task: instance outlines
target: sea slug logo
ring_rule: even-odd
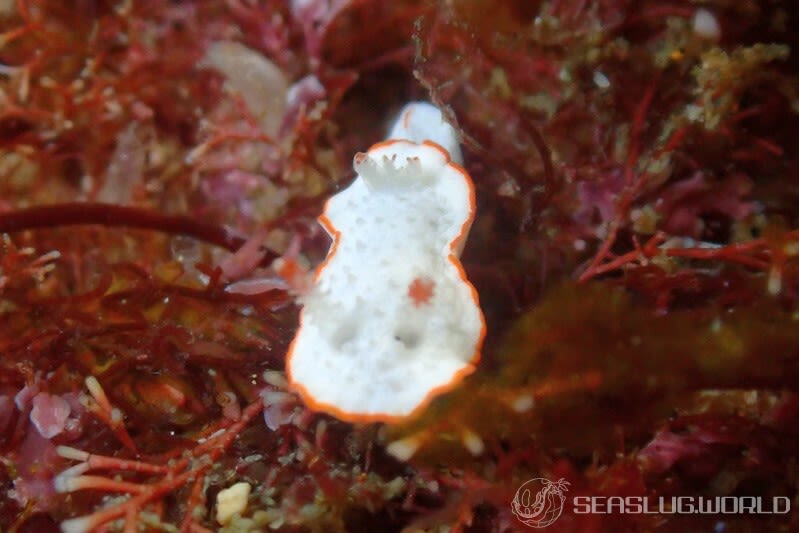
[[[569,483],[562,478],[555,482],[542,478],[534,478],[521,485],[517,491],[511,504],[511,509],[514,515],[525,525],[536,528],[544,528],[555,522],[561,515],[566,498],[564,493],[567,492]]]
[[[684,515],[745,514],[752,515],[788,515],[791,511],[792,500],[786,496],[699,496],[695,495],[673,496],[600,496],[578,495],[572,497],[569,513],[576,515],[593,514],[639,514]],[[543,478],[534,478],[526,482],[519,487],[511,503],[511,510],[518,520],[529,527],[544,528],[554,523],[562,515],[569,483],[563,477],[556,482]]]

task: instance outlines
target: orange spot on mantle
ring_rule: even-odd
[[[411,299],[415,307],[420,307],[420,306],[428,303],[433,295],[435,284],[432,280],[421,278],[414,278],[408,288],[408,295]]]

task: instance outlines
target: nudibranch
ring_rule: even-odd
[[[467,279],[459,258],[475,214],[475,191],[470,177],[460,165],[461,156],[456,134],[435,106],[422,102],[408,104],[400,114],[387,139],[354,156],[355,181],[327,201],[319,220],[333,240],[325,260],[315,271],[312,287],[301,298],[300,326],[287,355],[287,372],[290,382],[309,407],[351,422],[397,421],[416,414],[436,395],[450,389],[475,369],[486,329],[476,290]]]

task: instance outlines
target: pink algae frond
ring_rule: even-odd
[[[124,519],[124,529],[136,529],[141,512],[154,502],[190,483],[195,487],[201,487],[207,473],[216,460],[232,445],[238,435],[263,408],[261,401],[257,400],[242,411],[241,417],[233,423],[216,429],[213,433],[199,439],[186,455],[175,459],[167,466],[140,461],[132,461],[90,454],[73,448],[63,447],[59,449],[59,454],[66,459],[79,460],[79,463],[60,473],[53,481],[58,493],[69,493],[81,491],[97,491],[128,494],[129,498],[118,504],[113,504],[88,515],[67,520],[61,524],[65,531],[84,531],[98,528],[118,519]],[[126,472],[155,475],[157,477],[143,484],[120,481],[110,476],[86,474],[93,471]],[[182,527],[189,528],[200,525],[195,522],[194,508],[203,504],[201,492],[193,490],[187,502]]]

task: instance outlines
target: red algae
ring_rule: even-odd
[[[518,487],[542,477],[568,487],[564,508],[551,530],[793,530],[797,513],[768,515],[581,514],[572,497],[796,497],[799,336],[795,328],[799,283],[799,134],[797,13],[790,1],[425,1],[409,0],[129,2],[18,0],[0,10],[0,477],[0,530],[217,530],[216,495],[241,482],[252,488],[245,506],[225,527],[295,531],[505,531],[525,529],[511,508]],[[316,221],[326,198],[347,183],[352,155],[384,137],[387,121],[407,100],[433,101],[457,128],[476,190],[477,214],[461,260],[480,297],[489,330],[478,371],[413,419],[390,425],[353,425],[309,410],[287,386],[283,364],[298,322],[296,301],[271,264],[279,256],[316,266],[330,243]],[[218,49],[234,50],[275,75],[271,103],[253,101],[258,91],[207,55]],[[407,291],[421,306],[434,290],[421,279]]]

